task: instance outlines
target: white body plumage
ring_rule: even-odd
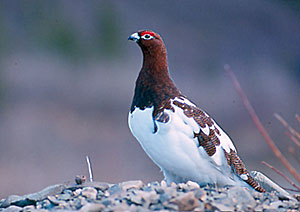
[[[154,133],[153,107],[142,110],[136,107],[133,112],[129,114],[128,120],[130,129],[132,133],[139,142],[144,150],[153,161],[160,167],[164,174],[166,180],[169,185],[172,182],[178,183],[190,180],[194,181],[200,184],[215,184],[219,186],[230,185],[236,185],[249,186],[235,174],[227,163],[224,151],[229,152],[236,149],[230,139],[222,129],[214,122],[212,128],[218,127],[220,134],[218,137],[220,141],[220,145],[216,147],[216,152],[213,156],[209,156],[202,146],[197,146],[197,139],[193,134],[200,131],[200,127],[193,118],[190,118],[185,115],[182,109],[173,104],[174,100],[194,106],[189,100],[176,98],[171,100],[171,104],[175,111],[165,109],[164,111],[169,117],[169,121],[166,123],[155,121],[158,130]],[[201,129],[205,134],[209,135],[209,125]]]

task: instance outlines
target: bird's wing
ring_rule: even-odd
[[[252,177],[249,173],[244,164],[237,154],[237,152],[230,138],[218,125],[210,116],[199,108],[194,104],[187,99],[183,97],[177,97],[171,101],[175,108],[174,110],[181,110],[181,115],[184,123],[190,125],[194,134],[190,136],[197,140],[197,145],[199,149],[199,154],[202,154],[218,167],[224,166],[228,166],[234,173],[251,186],[255,189],[259,191],[265,191]],[[166,115],[161,115],[156,117],[158,122],[159,120],[165,121],[168,119]]]

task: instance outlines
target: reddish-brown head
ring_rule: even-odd
[[[141,48],[144,51],[149,51],[153,50],[158,47],[160,48],[163,47],[164,49],[164,43],[160,35],[150,30],[141,30],[139,31],[134,33],[127,39],[135,41]]]

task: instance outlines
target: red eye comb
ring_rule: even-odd
[[[148,34],[154,37],[155,37],[155,33],[151,31],[143,31],[142,33],[141,31],[141,36],[146,35],[144,34]]]

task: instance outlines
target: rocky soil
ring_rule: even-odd
[[[231,187],[219,188],[207,186],[200,188],[198,184],[190,181],[186,183],[166,185],[165,181],[145,184],[141,181],[128,181],[117,184],[112,184],[97,182],[91,182],[80,184],[67,185],[65,184],[59,184],[48,187],[39,192],[22,196],[11,195],[7,198],[0,201],[0,212],[31,211],[73,211],[77,210],[82,211],[179,211],[187,211],[191,210],[198,211],[295,211],[299,211],[300,207],[299,197],[295,195],[286,198],[275,191],[265,193],[261,193],[241,187]]]

